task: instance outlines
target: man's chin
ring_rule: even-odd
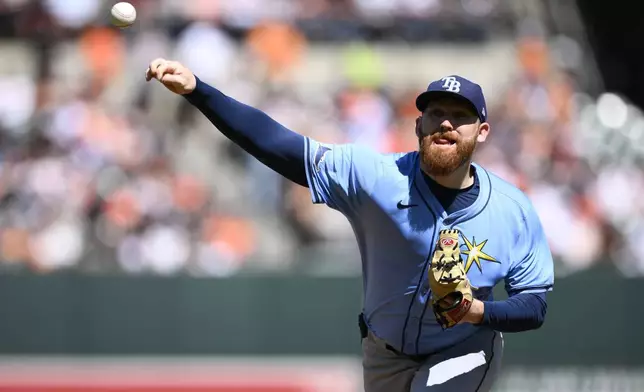
[[[426,164],[424,168],[427,174],[431,176],[438,177],[446,177],[450,175],[455,172],[458,167],[448,167],[432,165],[428,165]]]
[[[463,163],[463,160],[453,154],[443,154],[430,150],[428,155],[423,154],[422,158],[424,171],[433,176],[443,177],[451,174],[457,170]]]

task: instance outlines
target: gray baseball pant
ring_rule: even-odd
[[[482,329],[456,345],[421,359],[409,357],[396,352],[383,341],[369,332],[366,338],[362,339],[364,383],[365,392],[486,392],[490,390],[499,373],[503,354],[503,338],[501,333],[488,329]]]

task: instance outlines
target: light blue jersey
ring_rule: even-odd
[[[506,291],[511,295],[521,292],[543,292],[552,290],[554,279],[552,256],[539,219],[529,200],[519,189],[473,164],[480,182],[480,192],[476,201],[469,207],[448,215],[430,191],[421,171],[419,153],[381,154],[356,144],[336,145],[322,144],[307,138],[305,155],[307,178],[313,202],[326,204],[344,214],[353,227],[361,254],[364,286],[364,313],[367,324],[372,332],[398,350],[409,355],[430,354],[466,339],[480,327],[465,323],[443,331],[437,322],[428,303],[429,293],[427,270],[440,229],[451,228],[460,230],[461,255],[469,279],[475,288],[474,296],[481,300],[492,300],[492,288],[503,279]]]

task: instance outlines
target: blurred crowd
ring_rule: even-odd
[[[192,106],[153,83],[146,84],[142,76],[149,61],[157,57],[174,58],[189,66],[201,78],[243,102],[258,107],[289,128],[327,143],[363,143],[383,152],[410,151],[418,147],[412,128],[418,114],[413,101],[429,80],[409,74],[405,80],[387,74],[387,54],[414,67],[416,50],[437,45],[470,48],[473,58],[485,56],[479,48],[487,42],[509,42],[510,64],[498,64],[497,80],[480,80],[488,94],[493,134],[477,153],[477,161],[527,192],[539,212],[556,257],[559,275],[610,262],[627,275],[644,274],[644,199],[637,197],[644,188],[644,121],[638,109],[609,93],[596,100],[585,94],[575,76],[574,41],[556,47],[542,29],[520,29],[515,2],[498,0],[340,0],[132,1],[140,15],[136,25],[124,31],[108,26],[109,2],[101,0],[0,0],[0,211],[0,271],[33,271],[39,273],[68,270],[100,274],[120,273],[187,274],[195,276],[223,276],[250,271],[316,269],[358,272],[357,250],[351,227],[339,213],[311,203],[308,190],[284,181],[220,135]],[[315,67],[332,58],[341,64],[330,72]]]

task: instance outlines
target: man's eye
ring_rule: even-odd
[[[435,109],[430,112],[430,114],[434,117],[442,117],[444,115],[444,111],[443,111],[439,109]]]

